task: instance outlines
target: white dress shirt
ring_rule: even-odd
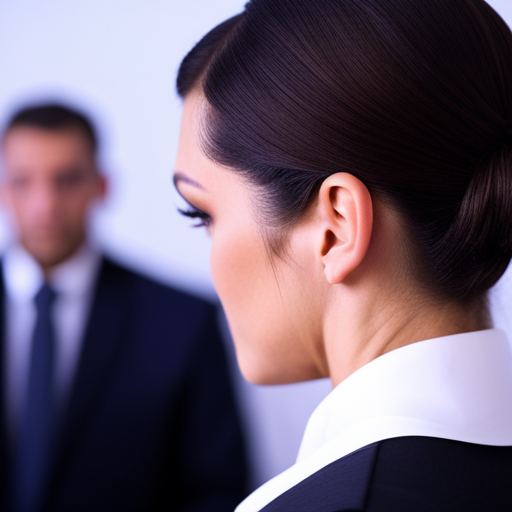
[[[425,436],[493,446],[512,446],[512,353],[505,335],[501,330],[490,329],[427,340],[412,344],[387,353],[361,368],[341,383],[320,403],[308,422],[296,464],[259,488],[237,507],[236,512],[257,512],[279,496],[322,468],[362,447],[386,439],[405,436]]]
[[[27,251],[17,245],[7,250],[3,259],[3,273],[6,294],[5,311],[5,383],[7,414],[11,436],[15,439],[27,388],[32,337],[36,319],[36,307],[33,299],[45,281],[44,275],[40,267]],[[58,402],[60,406],[65,402],[72,383],[78,361],[100,260],[100,254],[88,245],[84,245],[69,259],[53,269],[48,281],[57,294],[52,311],[56,342],[55,378]]]

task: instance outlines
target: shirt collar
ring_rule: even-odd
[[[90,292],[95,282],[95,277],[100,261],[100,254],[88,244],[84,244],[68,259],[54,268],[51,273],[48,280],[51,285],[60,296],[82,296]],[[27,301],[32,300],[44,282],[44,275],[39,265],[29,253],[20,245],[13,245],[7,249],[4,258],[4,275],[7,294],[16,301]]]
[[[454,335],[415,343],[390,352],[369,363],[340,383],[319,405],[309,420],[297,460],[302,460],[343,431],[356,424],[372,418],[379,417],[421,420],[428,423],[436,437],[448,436],[475,443],[489,445],[512,445],[512,367],[510,347],[504,333],[496,329]]]
[[[415,435],[434,437],[493,446],[512,446],[512,353],[505,335],[501,330],[490,329],[418,342],[387,353],[364,366],[341,383],[321,402],[309,420],[296,464],[260,488],[238,507],[237,512],[257,511],[281,494],[326,465],[362,447],[378,441],[395,437]]]

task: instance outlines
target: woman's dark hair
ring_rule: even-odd
[[[466,303],[483,297],[505,271],[512,256],[512,33],[497,13],[483,0],[250,0],[243,13],[228,20],[208,33],[183,60],[176,85],[182,98],[198,88],[207,100],[202,145],[207,156],[217,163],[237,170],[262,189],[267,222],[285,228],[298,220],[312,202],[324,178],[336,172],[349,172],[361,180],[375,197],[379,197],[399,213],[415,255],[414,269],[421,282],[438,298]]]

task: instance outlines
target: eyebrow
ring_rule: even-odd
[[[175,172],[173,179],[174,184],[177,189],[179,188],[177,186],[179,182],[183,182],[190,185],[200,189],[205,190],[203,186],[201,184],[187,176],[187,175],[181,172]]]

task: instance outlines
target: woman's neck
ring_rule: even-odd
[[[324,337],[330,376],[334,387],[358,369],[385,353],[419,341],[488,328],[492,326],[485,299],[469,306],[435,303],[402,294],[375,294],[363,294],[359,297],[344,298],[343,304],[333,309],[337,314],[328,314]]]

